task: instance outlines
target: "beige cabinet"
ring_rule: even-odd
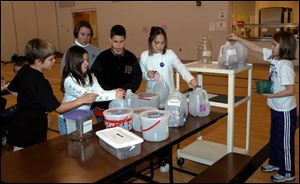
[[[58,39],[56,19],[55,2],[53,1],[42,2],[34,1],[28,1],[24,2],[16,1],[6,1],[1,3],[1,59],[6,61],[10,60],[13,54],[24,55],[24,49],[28,41],[33,38],[40,38],[46,40],[50,42],[58,49]]]

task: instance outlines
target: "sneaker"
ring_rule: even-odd
[[[271,176],[271,180],[274,182],[281,182],[279,183],[286,182],[290,182],[294,181],[295,177],[294,176],[292,177],[283,176],[279,174],[275,174],[277,175]]]
[[[169,165],[167,162],[166,164],[161,166],[160,168],[160,172],[168,172],[169,170]]]
[[[267,172],[278,171],[279,169],[280,168],[272,165],[264,165],[266,166],[262,166],[261,169],[263,172]]]

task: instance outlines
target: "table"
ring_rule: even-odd
[[[213,62],[210,64],[206,64],[205,66],[197,61],[185,64],[188,70],[192,72],[197,72],[197,77],[199,85],[203,86],[203,73],[213,74],[228,75],[228,90],[227,95],[220,95],[216,97],[209,99],[210,105],[223,108],[227,108],[228,115],[227,118],[227,144],[225,145],[213,142],[203,140],[201,136],[197,141],[196,141],[189,146],[182,150],[178,150],[178,159],[182,158],[186,158],[204,164],[211,165],[226,154],[234,151],[243,154],[249,154],[250,130],[251,99],[252,81],[252,64],[249,63],[242,67],[235,69],[224,69],[218,66],[218,62]],[[234,130],[234,109],[238,106],[247,101],[246,129],[245,149],[238,148],[233,146]],[[234,92],[235,86],[235,80],[236,74],[248,71],[248,81],[247,96],[243,97],[237,97]],[[179,91],[180,88],[179,84],[179,74],[177,71],[176,76],[176,87]],[[208,148],[203,150],[195,149],[199,147],[199,146]]]
[[[189,116],[187,118],[186,126],[175,128],[170,128],[170,135],[167,140],[159,142],[152,142],[144,141],[141,146],[141,155],[122,160],[119,160],[104,149],[100,144],[98,139],[95,134],[88,140],[84,142],[74,142],[70,141],[67,135],[58,137],[45,142],[34,145],[19,151],[5,154],[1,156],[1,182],[41,182],[46,182],[50,183],[57,182],[80,182],[84,183],[91,182],[106,182],[121,175],[130,169],[135,167],[145,161],[155,157],[163,152],[172,150],[172,146],[175,145],[194,134],[216,122],[227,114],[226,112],[216,111],[211,111],[210,115],[202,118]],[[173,172],[170,168],[170,182],[173,183]],[[134,132],[140,136],[142,133]],[[169,166],[172,167],[172,161]]]

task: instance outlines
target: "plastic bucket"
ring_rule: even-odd
[[[141,121],[142,127],[141,125],[143,138],[148,141],[157,142],[165,140],[169,137],[169,125],[168,127],[170,117],[171,115],[169,112],[161,110],[147,110],[149,111],[145,111],[140,114]]]
[[[149,107],[137,107],[139,108],[134,108],[133,111],[133,129],[136,131],[141,132],[141,125],[140,114],[145,111],[150,110],[158,110],[157,108]]]
[[[132,128],[132,116],[133,110],[129,108],[110,108],[112,109],[108,109],[103,112],[105,120],[104,121],[105,126],[106,128],[110,128],[117,127],[118,126],[128,130],[131,130]]]
[[[267,94],[273,93],[272,86],[273,82],[265,80],[260,80],[262,81],[256,81],[256,89],[257,93],[261,94],[265,94],[269,93]]]

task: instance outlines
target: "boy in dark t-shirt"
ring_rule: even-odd
[[[47,69],[51,69],[55,61],[55,48],[49,43],[40,39],[33,39],[28,42],[25,49],[25,53],[30,64],[23,66],[7,87],[8,90],[17,97],[17,109],[8,129],[7,143],[13,146],[15,151],[34,144],[48,140],[47,139],[47,127],[48,123],[47,118],[47,113],[56,110],[59,114],[75,108],[85,103],[93,103],[97,96],[98,95],[89,93],[71,102],[61,104],[56,98],[53,93],[53,91],[49,82],[43,75],[43,70]]]

